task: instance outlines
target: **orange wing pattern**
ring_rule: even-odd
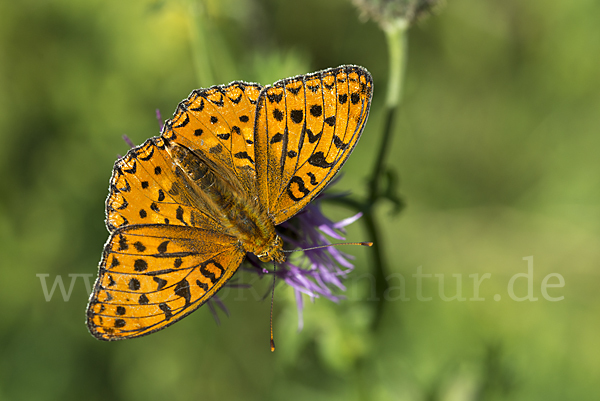
[[[114,231],[105,246],[99,273],[89,305],[87,314],[88,326],[92,334],[100,339],[111,340],[130,338],[149,334],[170,325],[191,313],[214,295],[235,272],[240,264],[244,254],[237,246],[237,239],[211,231],[182,226],[160,225],[129,225]]]
[[[170,156],[165,149],[164,141],[160,138],[151,138],[142,145],[130,150],[127,155],[115,163],[109,187],[110,192],[106,201],[106,222],[108,230],[112,232],[119,227],[135,224],[156,224],[193,226],[210,229],[217,229],[217,223],[212,217],[192,206],[190,201],[186,196],[179,179],[171,168]]]
[[[187,99],[180,103],[172,120],[167,122],[162,135],[165,139],[175,141],[191,150],[202,154],[224,170],[233,173],[237,179],[243,186],[243,190],[248,193],[255,193],[255,178],[254,121],[257,100],[261,89],[260,85],[241,82],[234,82],[225,86],[215,86],[208,89],[201,89],[193,91]]]
[[[341,168],[359,139],[368,115],[372,93],[372,77],[364,68],[355,66],[343,66],[336,68],[282,80],[264,89],[260,96],[256,114],[255,132],[256,166],[258,193],[261,201],[267,208],[276,225],[290,218],[310,202],[327,184]]]

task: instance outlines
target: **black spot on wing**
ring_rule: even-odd
[[[332,167],[335,163],[335,162],[330,163],[326,161],[326,158],[322,150],[311,155],[308,160],[308,163],[314,166],[322,168],[328,168]]]
[[[212,100],[210,101],[214,104],[219,107],[223,107],[224,105],[224,98],[222,93],[218,101]]]
[[[154,147],[150,147],[150,152],[149,152],[143,156],[144,157],[138,155],[139,159],[143,161],[147,161],[151,159],[153,155],[154,151]]]
[[[217,282],[218,278],[222,277],[224,270],[223,266],[213,259],[212,259],[205,262],[200,265],[200,271],[203,276],[209,279],[214,284]],[[218,277],[211,271],[206,268],[210,265],[220,270],[220,273]]]
[[[310,114],[315,117],[318,117],[322,115],[322,106],[320,105],[315,104],[310,107]]]
[[[167,249],[167,247],[170,241],[168,240],[163,242],[157,247],[157,251],[162,254],[162,253],[166,253]]]
[[[292,110],[290,113],[290,117],[293,123],[294,123],[298,124],[302,122],[303,118],[303,111],[298,109],[299,110]]]
[[[158,277],[153,277],[153,280],[157,283],[157,287],[156,291],[160,291],[167,283],[167,280],[162,279]]]
[[[201,280],[196,280],[196,284],[202,289],[206,292],[207,290],[208,292],[209,287],[206,283],[199,281]]]
[[[277,133],[271,138],[270,143],[273,144],[279,142],[281,142],[283,138],[283,135],[281,133]]]
[[[121,234],[119,234],[119,246],[118,250],[121,251],[127,250],[129,247],[126,237]]]
[[[242,94],[240,93],[237,98],[228,97],[232,103],[237,104],[239,104],[242,98]]]
[[[282,121],[284,117],[284,116],[283,112],[279,109],[275,108],[273,111],[273,117],[278,121]]]
[[[188,115],[186,112],[185,117],[185,118],[182,122],[172,128],[179,128],[184,127],[188,124],[190,120]]]
[[[194,108],[192,108],[189,110],[200,112],[204,109],[205,104],[204,103],[204,99],[200,99],[200,103],[198,107]]]
[[[176,211],[176,218],[180,221],[185,225],[187,225],[187,224],[184,220],[184,211],[182,207],[180,206],[179,206]]]
[[[315,135],[313,133],[310,129],[307,129],[306,131],[310,143],[313,143],[320,139],[321,135],[322,135],[322,131]]]
[[[270,92],[272,93],[267,93],[267,98],[271,104],[272,103],[274,102],[276,103],[280,103],[283,98],[283,94],[282,92],[278,94],[274,92]]]
[[[254,163],[254,162],[250,155],[246,152],[245,151],[243,152],[239,152],[235,154],[234,153],[234,157],[238,158],[239,159],[245,159],[249,160],[253,165]]]
[[[295,88],[291,87],[286,87],[286,90],[293,94],[294,95],[298,95],[299,91],[301,90],[302,86],[299,86]]]
[[[141,286],[139,280],[135,278],[131,278],[129,281],[128,286],[130,290],[135,291],[139,290],[140,286]]]
[[[160,303],[159,306],[160,309],[164,312],[165,316],[165,320],[167,320],[167,321],[171,319],[173,315],[172,314],[171,308],[165,303]]]
[[[137,272],[142,272],[147,270],[148,266],[147,262],[145,260],[141,259],[137,259],[134,263],[134,270]]]
[[[123,198],[123,202],[118,208],[117,206],[116,210],[120,210],[126,209],[129,205],[129,204],[126,199]],[[111,210],[115,210],[116,209],[112,207],[110,207],[110,208]]]
[[[298,176],[294,176],[290,181],[287,186],[287,193],[290,198],[295,201],[299,201],[311,192],[306,188],[306,187],[304,182],[302,178]],[[296,191],[301,193],[301,196],[296,196]]]
[[[186,306],[190,304],[191,299],[191,295],[189,283],[186,279],[183,279],[176,285],[174,289],[174,293],[178,296],[183,297],[185,300]]]
[[[348,143],[344,143],[337,135],[334,135],[334,139],[333,142],[337,149],[345,150],[348,147]]]
[[[123,169],[122,171],[119,170],[120,175],[123,175],[123,173],[132,174],[136,174],[137,168],[137,162],[134,160],[131,167],[127,169]]]

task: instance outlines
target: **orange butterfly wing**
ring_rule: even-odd
[[[109,193],[106,203],[106,224],[110,233],[118,228],[132,224],[156,224],[193,226],[202,228],[218,230],[218,225],[212,217],[194,207],[186,195],[179,178],[175,174],[171,167],[170,155],[164,150],[165,142],[160,138],[151,138],[141,145],[130,150],[126,156],[116,162],[110,182]]]
[[[115,340],[143,336],[169,326],[195,310],[215,294],[235,272],[243,259],[244,254],[237,246],[237,239],[212,231],[190,227],[165,225],[130,225],[119,228],[113,232],[105,247],[100,265],[99,274],[88,306],[87,321],[90,332],[96,337],[103,340]]]
[[[356,66],[342,66],[337,68],[281,80],[263,90],[260,96],[256,114],[255,133],[256,167],[258,194],[262,204],[266,206],[276,225],[290,218],[304,207],[321,192],[344,164],[360,137],[368,115],[372,94],[372,78],[366,69]]]
[[[202,154],[204,159],[212,161],[222,174],[232,174],[236,179],[230,179],[231,183],[241,183],[244,193],[255,193],[255,172],[254,127],[256,104],[262,87],[257,84],[234,82],[228,85],[220,86],[214,86],[208,89],[201,89],[193,91],[187,99],[180,103],[172,120],[166,123],[162,137],[180,144],[193,151]]]
[[[149,139],[144,144],[129,151],[126,156],[115,163],[106,205],[107,227],[112,234],[106,246],[99,273],[88,307],[88,325],[91,333],[100,339],[113,340],[141,336],[160,329],[182,318],[202,304],[215,293],[238,268],[245,252],[237,248],[238,239],[222,234],[222,226],[186,189],[186,181],[182,178],[166,148],[167,141],[173,141],[203,155],[223,175],[233,176],[230,182],[251,193],[255,190],[253,131],[256,103],[261,87],[255,84],[236,83],[195,91],[180,104],[173,119],[167,122],[162,136]],[[186,280],[182,278],[184,274],[201,277],[202,266],[211,260],[216,260],[223,268],[222,278],[211,284],[203,292],[191,285],[187,301],[174,293],[174,289],[183,288]],[[134,245],[126,250],[119,248],[122,238],[136,237],[145,250],[157,245],[158,239],[169,240],[181,249],[170,256],[161,255],[157,252],[143,256]],[[153,282],[158,279],[178,282],[172,286],[151,291]],[[130,278],[144,284],[133,294],[130,288]],[[135,264],[144,259],[149,269],[136,271]],[[172,312],[162,314],[156,308],[162,304],[167,305]],[[146,305],[139,302],[142,295],[154,301]],[[110,269],[116,259],[120,264],[115,271]],[[173,263],[182,263],[182,267],[174,270]],[[180,257],[171,256],[179,252]]]

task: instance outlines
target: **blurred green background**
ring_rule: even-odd
[[[104,203],[113,162],[129,148],[120,137],[125,133],[137,144],[158,133],[155,108],[167,118],[192,89],[241,79],[266,84],[285,77],[349,63],[363,65],[373,73],[375,88],[370,120],[337,188],[361,193],[381,135],[388,70],[385,37],[374,22],[360,22],[359,13],[348,0],[317,1],[235,0],[205,2],[205,6],[183,1],[26,1],[0,3],[0,306],[0,400],[190,400],[306,400],[594,400],[600,398],[600,311],[598,262],[600,258],[600,32],[598,26],[600,3],[592,0],[489,0],[450,0],[440,13],[414,26],[409,33],[409,52],[404,101],[397,119],[390,162],[402,178],[400,191],[407,206],[399,216],[390,216],[391,204],[381,206],[390,289],[381,326],[376,332],[369,329],[373,313],[368,249],[344,248],[356,256],[356,270],[347,281],[347,299],[338,304],[322,299],[306,303],[304,329],[298,333],[296,308],[290,288],[279,286],[275,298],[275,354],[268,351],[269,302],[258,301],[271,282],[239,273],[241,280],[254,283],[253,290],[232,291],[223,297],[232,315],[217,326],[206,307],[166,330],[143,338],[113,343],[99,342],[88,334],[83,318],[88,295],[82,277],[76,278],[68,303],[57,287],[50,301],[46,301],[38,274],[47,274],[48,289],[60,274],[68,291],[73,273],[94,275],[107,234],[104,224]],[[507,283],[515,274],[527,272],[527,256],[533,256],[533,302],[511,300]],[[551,303],[541,293],[542,280],[552,272],[564,277],[565,287],[548,289],[549,296],[565,298]],[[446,296],[456,295],[458,274],[466,301],[444,301],[438,292],[441,274]],[[422,293],[432,301],[418,301],[415,273],[420,266],[424,275]],[[476,302],[470,274],[486,275]],[[348,240],[368,240],[357,222],[349,229]],[[327,215],[339,220],[354,212],[329,205]],[[528,292],[526,278],[518,278],[514,294],[522,297]],[[400,274],[405,280],[405,300],[400,300]]]

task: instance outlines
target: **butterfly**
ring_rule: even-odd
[[[110,235],[104,247],[97,278],[87,308],[87,324],[92,336],[107,341],[138,337],[158,331],[185,317],[206,302],[232,277],[249,251],[263,261],[284,262],[283,244],[274,227],[295,215],[322,191],[346,161],[361,135],[369,113],[373,87],[372,78],[367,70],[359,66],[345,65],[339,67],[284,79],[268,86],[238,81],[225,85],[195,90],[179,104],[172,119],[165,122],[161,134],[132,149],[114,164],[106,206],[106,225]]]

